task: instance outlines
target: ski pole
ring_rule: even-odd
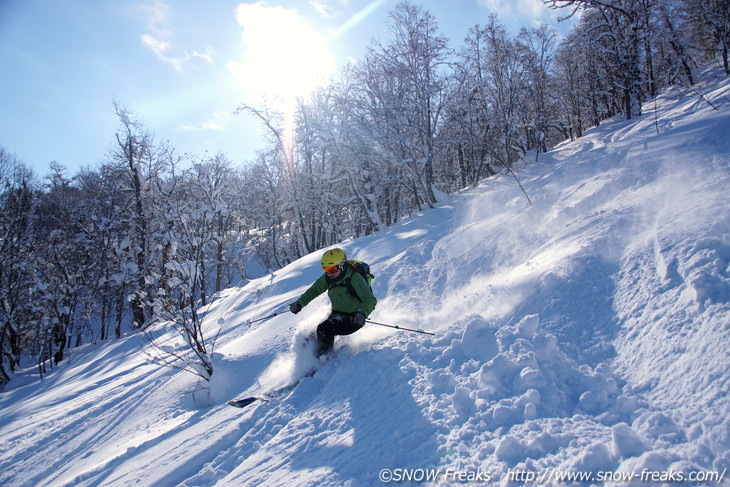
[[[408,331],[418,333],[429,335],[435,335],[435,333],[427,332],[426,331],[413,329],[402,327],[395,325],[390,325],[369,320],[366,320],[366,322],[372,324],[381,326],[388,327],[404,331]]]
[[[264,317],[253,320],[247,320],[247,322],[250,326],[250,324],[266,320],[285,313],[285,311],[277,311],[270,315]]]

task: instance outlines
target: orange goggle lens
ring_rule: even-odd
[[[338,269],[339,271],[339,267],[335,265],[333,266],[331,266],[323,268],[324,272],[330,274],[337,272]]]

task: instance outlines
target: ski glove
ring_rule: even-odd
[[[297,301],[290,303],[290,311],[294,314],[296,314],[302,310],[302,305]]]
[[[359,326],[363,326],[365,323],[366,318],[364,314],[360,312],[358,312],[353,315],[352,320],[353,323]]]

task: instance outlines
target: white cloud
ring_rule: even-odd
[[[335,15],[330,7],[324,3],[316,1],[311,1],[310,4],[315,11],[323,18],[326,19],[333,18]]]
[[[501,23],[509,23],[514,21],[526,26],[540,22],[551,23],[556,16],[554,11],[550,9],[540,0],[479,0],[479,4],[485,7],[492,13],[497,14]]]
[[[215,50],[211,46],[207,46],[204,52],[194,51],[191,55],[191,59],[196,58],[202,59],[210,64],[214,64],[214,58]]]
[[[167,24],[169,16],[169,6],[162,0],[151,0],[147,3],[139,5],[139,9],[143,11],[146,17],[147,29],[159,34],[163,30],[163,26]]]
[[[141,37],[142,45],[149,49],[160,59],[173,65],[177,71],[182,71],[182,63],[181,59],[168,55],[167,53],[170,47],[170,43],[158,39],[149,34],[143,34]]]
[[[319,15],[323,19],[329,20],[346,18],[349,12],[350,12],[354,9],[352,0],[310,0],[309,4]],[[366,0],[369,1],[382,1],[380,0]]]
[[[162,0],[152,0],[148,3],[140,6],[146,17],[147,30],[151,32],[141,34],[142,45],[153,52],[158,59],[170,64],[178,71],[183,71],[184,66],[191,61],[201,59],[212,65],[214,50],[209,46],[202,50],[195,50],[189,52],[172,44],[174,35],[168,27],[170,14],[170,7]]]
[[[215,122],[206,122],[199,125],[180,124],[179,129],[186,132],[198,132],[206,130],[210,130],[223,131],[224,127],[220,124]]]
[[[197,132],[210,130],[219,131],[224,131],[227,123],[231,121],[232,117],[231,113],[217,111],[212,114],[211,119],[198,125],[194,125],[183,123],[178,126],[179,130],[190,132]]]

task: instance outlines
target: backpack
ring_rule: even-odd
[[[351,259],[346,262],[350,266],[357,272],[362,275],[369,287],[372,292],[372,281],[375,277],[370,271],[370,266],[366,263],[355,259]],[[352,287],[351,286],[348,279],[348,287]]]
[[[356,272],[362,275],[369,287],[372,293],[372,281],[375,277],[370,271],[370,267],[367,263],[357,260],[353,259],[349,259],[346,261],[346,265],[352,268]],[[349,293],[356,299],[360,299],[351,283],[351,277],[346,279],[344,283]]]

